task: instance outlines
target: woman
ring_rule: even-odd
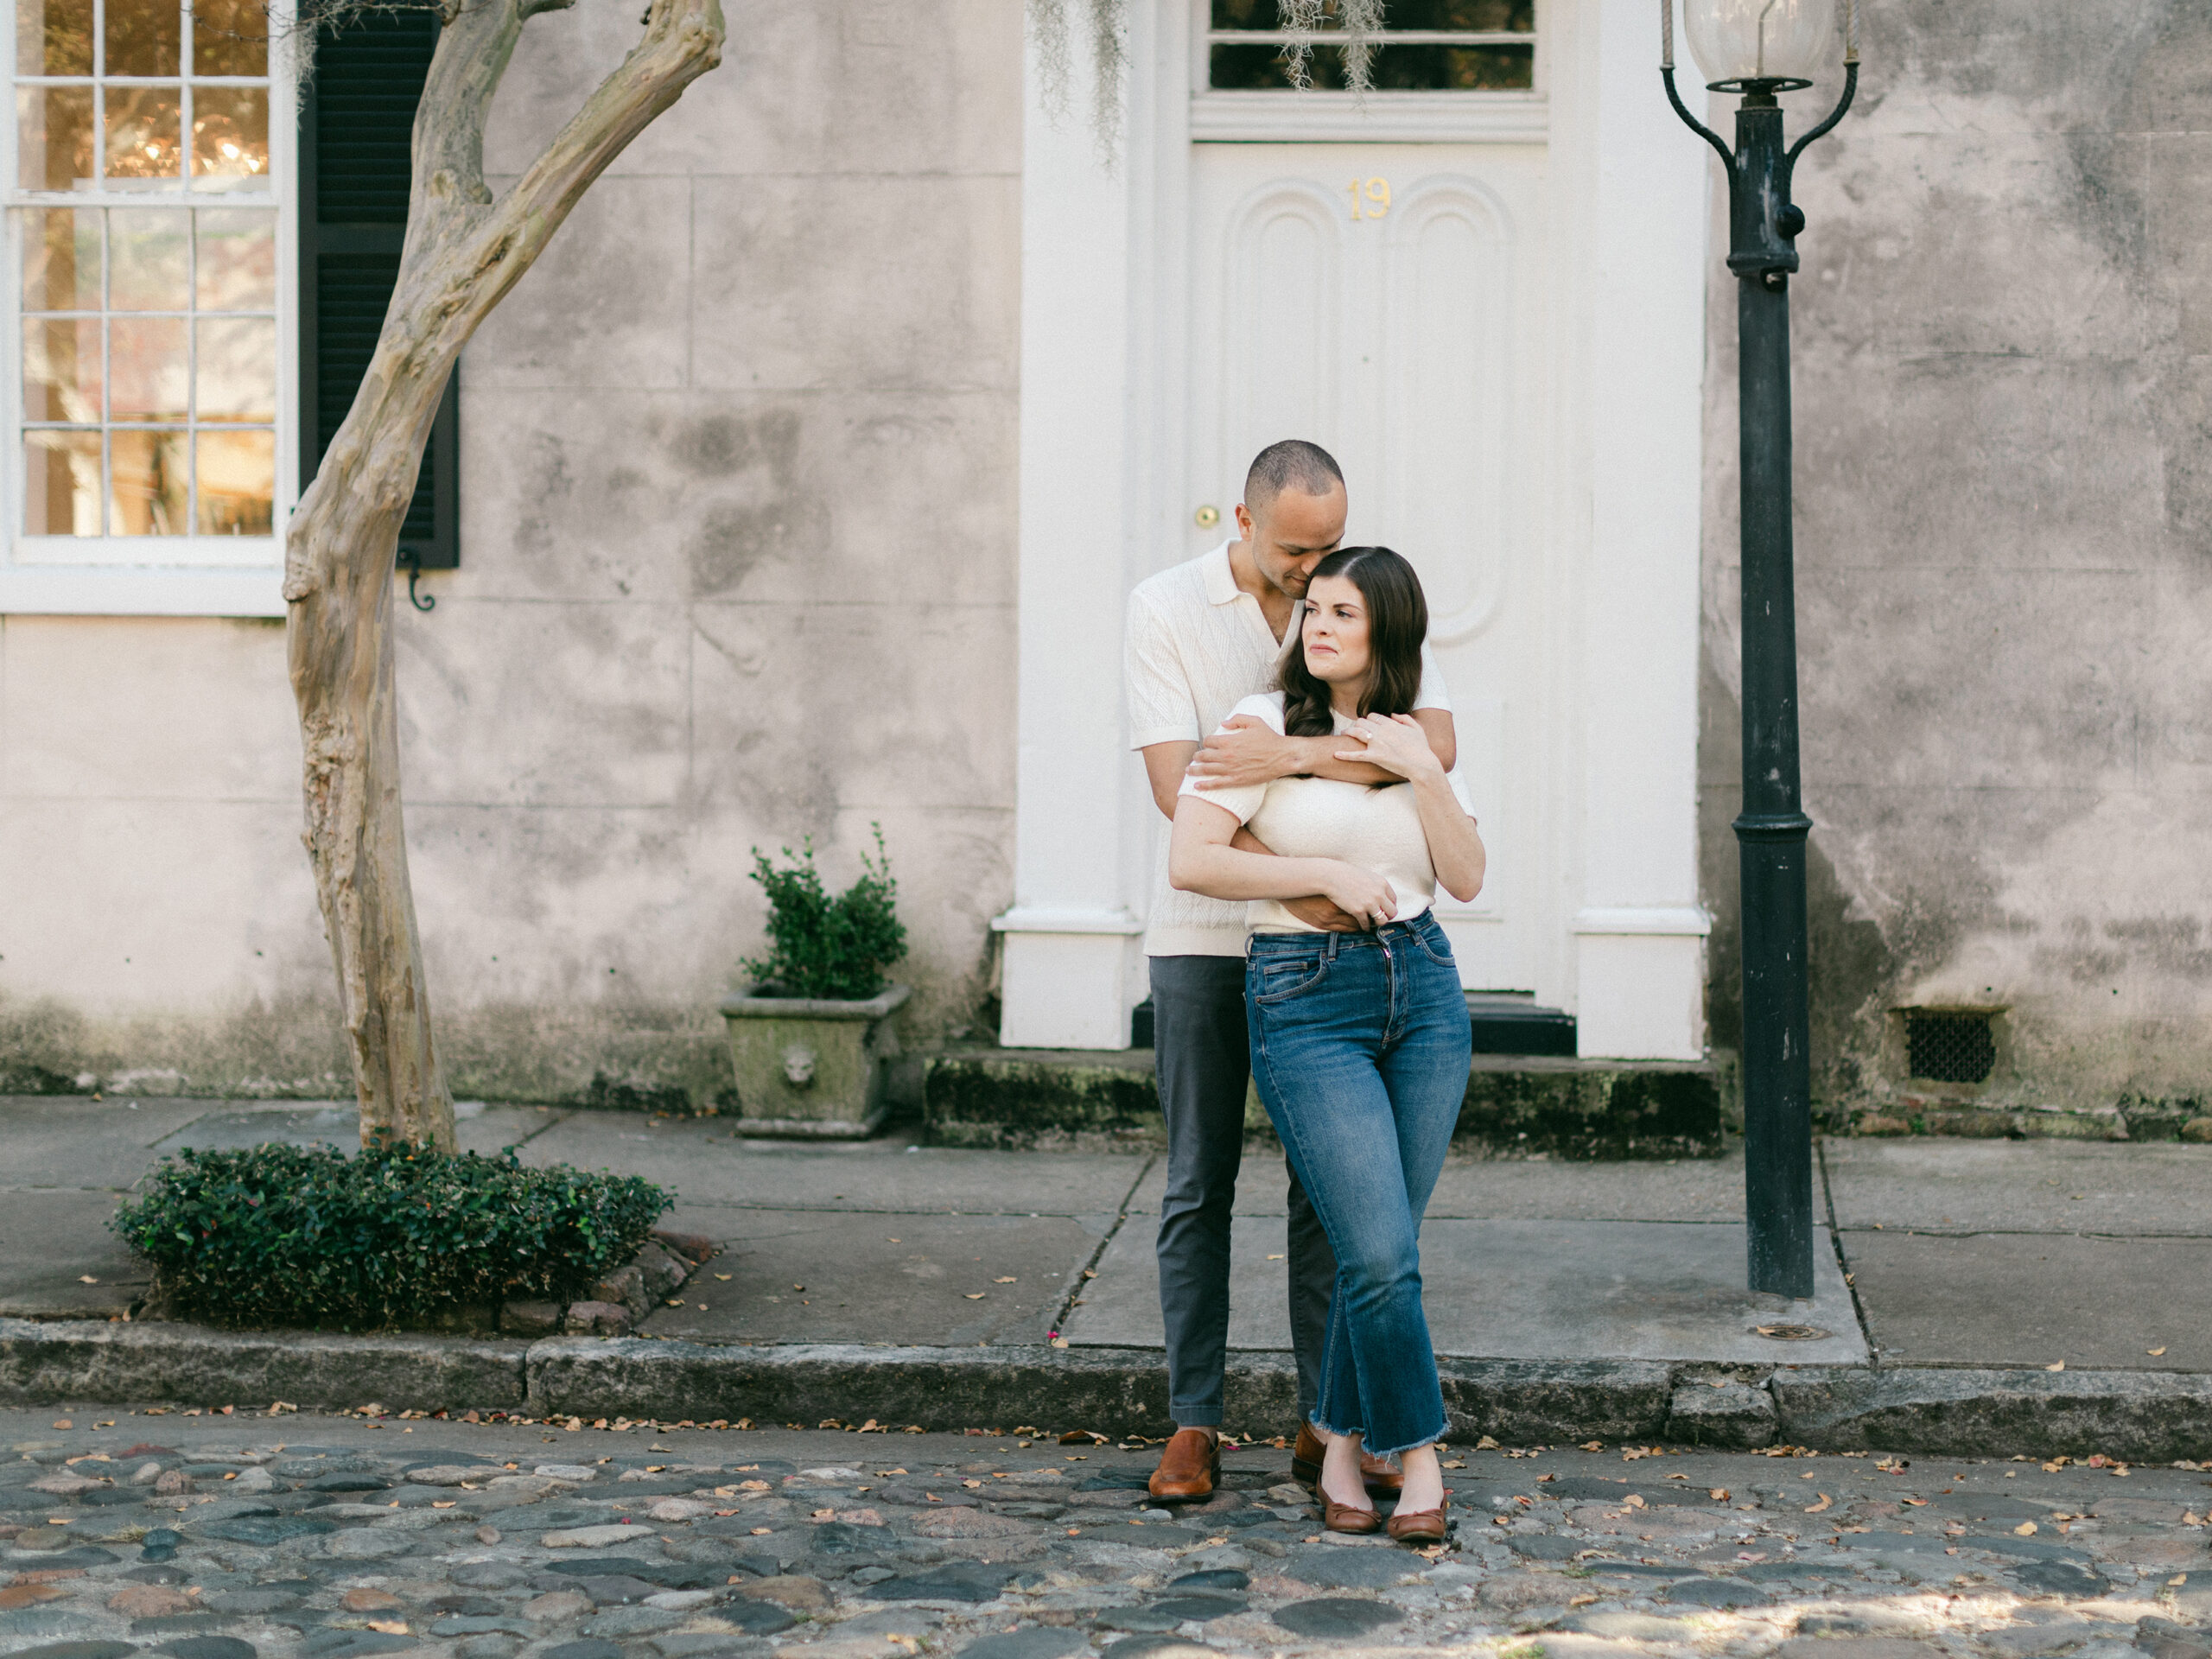
[[[1430,909],[1437,886],[1464,902],[1481,889],[1485,854],[1464,794],[1435,759],[1409,711],[1419,686],[1427,607],[1412,566],[1388,548],[1342,549],[1314,568],[1299,628],[1279,667],[1280,690],[1237,705],[1287,735],[1342,734],[1340,758],[1376,768],[1371,785],[1305,777],[1202,792],[1185,782],[1173,824],[1170,876],[1176,888],[1250,902],[1246,990],[1254,1078],[1297,1176],[1313,1199],[1338,1263],[1313,1425],[1327,1441],[1319,1492],[1331,1530],[1370,1534],[1382,1525],[1361,1478],[1362,1450],[1400,1457],[1405,1482],[1388,1530],[1398,1540],[1431,1543],[1446,1536],[1446,1501],[1435,1446],[1447,1427],[1421,1297],[1418,1227],[1448,1147],[1469,1075],[1470,1025],[1449,944]],[[1303,925],[1276,900],[1322,893],[1360,922],[1361,932],[1325,932]],[[1243,824],[1274,855],[1239,850],[1230,843]]]

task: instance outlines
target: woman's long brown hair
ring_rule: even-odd
[[[1426,600],[1417,575],[1406,559],[1387,547],[1363,546],[1338,550],[1319,561],[1308,582],[1325,577],[1347,577],[1359,591],[1369,615],[1370,664],[1357,705],[1360,715],[1410,714],[1422,679],[1421,650],[1428,623]],[[1286,731],[1291,736],[1327,735],[1333,731],[1331,685],[1312,675],[1304,658],[1302,609],[1278,664],[1278,685],[1284,694]]]

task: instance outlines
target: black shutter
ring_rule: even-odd
[[[352,403],[372,356],[399,268],[410,194],[411,127],[440,29],[435,11],[365,11],[338,33],[321,33],[301,104],[299,253],[302,489],[311,480]],[[446,386],[400,537],[398,562],[426,569],[458,567],[458,369]]]

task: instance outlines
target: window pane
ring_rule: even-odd
[[[1383,91],[1449,90],[1460,91],[1527,90],[1533,86],[1533,48],[1529,45],[1457,47],[1440,45],[1395,45],[1374,48],[1371,61],[1371,85]],[[1278,90],[1290,86],[1281,47],[1267,44],[1217,44],[1210,48],[1210,85],[1214,88]],[[1317,45],[1309,55],[1308,71],[1313,88],[1339,91],[1345,86],[1341,48]]]
[[[269,212],[251,210],[204,210],[195,215],[197,241],[196,308],[203,311],[274,309],[276,302],[275,219]]]
[[[91,423],[101,420],[101,364],[99,321],[95,319],[79,320],[38,319],[24,322],[23,410],[26,420]]]
[[[24,214],[22,308],[27,311],[95,310],[101,309],[100,215],[97,210],[60,209],[31,210]]]
[[[197,0],[191,7],[194,22],[193,74],[257,76],[267,73],[267,7],[255,0]]]
[[[276,419],[276,326],[273,319],[240,318],[197,322],[196,417],[204,422],[252,421],[272,422]]]
[[[105,74],[111,76],[175,76],[181,73],[181,8],[175,0],[105,0]]]
[[[100,437],[98,432],[75,433],[36,430],[25,435],[25,534],[95,537],[100,535]]]
[[[17,73],[27,75],[90,75],[92,72],[92,7],[90,0],[16,0]]]
[[[219,188],[265,189],[269,168],[268,94],[265,89],[198,86],[194,89],[194,171],[197,177],[230,181]]]
[[[116,430],[111,435],[110,534],[118,536],[179,535],[186,533],[188,493],[186,434],[181,431]]]
[[[1383,24],[1386,30],[1423,30],[1535,32],[1534,0],[1389,0]],[[1270,30],[1286,28],[1277,0],[1212,0],[1211,27],[1216,29]],[[1325,8],[1320,29],[1342,27],[1341,7],[1332,0]]]
[[[202,432],[197,435],[199,505],[197,531],[203,535],[269,535],[272,532],[275,466],[274,433],[266,429],[226,433]]]
[[[120,421],[183,421],[187,416],[188,366],[186,323],[182,319],[118,319],[110,324],[110,417]]]
[[[181,95],[177,87],[120,87],[111,85],[105,89],[106,130],[106,175],[110,179],[173,181],[181,175]]]
[[[109,214],[111,276],[109,307],[118,311],[184,310],[189,306],[188,247],[192,215],[183,209],[116,209]]]
[[[81,188],[93,178],[92,91],[90,87],[18,87],[17,92],[19,143],[19,185],[25,189],[65,191]]]

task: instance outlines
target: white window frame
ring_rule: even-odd
[[[1547,79],[1548,47],[1552,38],[1549,0],[1536,0],[1532,88],[1523,91],[1375,92],[1360,96],[1347,92],[1272,90],[1215,90],[1210,86],[1211,14],[1209,0],[1190,0],[1190,137],[1195,142],[1431,142],[1544,143],[1550,134]],[[1413,42],[1437,38],[1431,31],[1408,32]],[[1316,34],[1317,48],[1325,44],[1325,37]]]
[[[4,458],[0,464],[0,614],[282,616],[283,537],[298,493],[297,99],[293,50],[283,6],[270,4],[269,108],[271,189],[276,243],[276,481],[271,535],[265,537],[29,537],[22,530],[25,491],[22,423],[22,207],[261,207],[226,193],[26,192],[17,185],[19,127],[11,107],[0,136],[0,178],[6,187],[5,271],[0,281],[6,326],[0,345],[0,409],[6,423]],[[180,79],[190,79],[188,59]]]

